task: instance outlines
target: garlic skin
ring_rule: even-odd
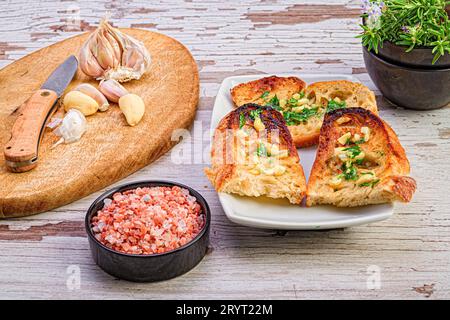
[[[128,94],[128,92],[120,83],[115,80],[111,79],[107,80],[102,80],[99,85],[99,89],[102,94],[110,101],[116,103],[118,103],[119,99],[123,96],[127,94]]]
[[[83,83],[79,85],[73,89],[89,96],[95,100],[98,104],[98,110],[102,112],[106,111],[109,107],[109,103],[106,97],[96,88],[90,84],[86,83]]]
[[[65,116],[62,121],[61,125],[57,129],[53,130],[56,135],[61,136],[61,139],[52,146],[52,148],[62,143],[72,143],[78,141],[83,135],[87,128],[87,122],[85,117],[82,112],[76,109],[70,109]]]
[[[99,80],[108,79],[113,79],[123,83],[132,80],[138,80],[149,69],[151,62],[151,56],[143,43],[111,26],[106,20],[102,20],[100,25],[88,38],[81,49],[79,57],[81,70],[87,75]]]

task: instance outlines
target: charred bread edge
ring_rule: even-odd
[[[409,203],[417,187],[416,182],[412,177],[407,176],[410,170],[410,166],[404,150],[400,143],[398,138],[393,129],[383,120],[378,116],[366,109],[357,107],[358,108],[345,108],[332,111],[326,114],[321,130],[317,154],[312,168],[311,173],[315,171],[317,165],[319,165],[318,160],[322,158],[322,154],[329,142],[326,131],[331,127],[334,122],[341,117],[347,115],[357,115],[373,120],[385,134],[387,139],[387,147],[392,151],[392,156],[396,158],[397,162],[396,165],[404,169],[404,175],[390,176],[394,184],[392,188],[392,192],[398,200]],[[307,184],[314,183],[316,179],[315,175],[310,175],[310,178]],[[308,191],[307,190],[307,195],[306,202],[309,207],[310,203]]]

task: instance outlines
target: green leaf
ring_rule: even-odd
[[[240,129],[244,126],[246,121],[245,119],[245,115],[242,113],[240,113],[239,118],[239,127]]]
[[[350,156],[350,158],[354,158],[360,154],[361,154],[362,150],[360,149],[359,145],[353,145],[353,146],[343,149],[343,150],[348,152]]]
[[[345,162],[342,167],[342,169],[345,180],[356,180],[358,179],[357,170],[354,166],[350,164],[350,165],[347,166],[347,165]]]
[[[327,109],[326,112],[330,112],[339,109],[341,109],[346,107],[346,102],[344,101],[338,102],[332,99],[333,100],[328,101]]]
[[[263,156],[267,157],[268,153],[267,155],[267,150],[265,144],[261,143],[259,143],[257,147],[256,154],[259,156]]]
[[[381,179],[377,179],[373,181],[372,181],[359,184],[360,187],[371,187],[373,188],[380,180]]]
[[[299,100],[293,99],[295,98],[291,98],[288,100],[288,104],[291,105],[296,106],[298,101]]]
[[[268,97],[270,93],[269,91],[265,91],[260,97],[260,98],[264,99]]]
[[[433,66],[434,65],[440,57],[441,56],[439,53],[435,55],[432,61]]]
[[[262,112],[262,109],[255,109],[250,111],[250,116],[252,120],[254,120],[258,117],[259,117]]]
[[[298,125],[305,122],[310,118],[319,114],[318,112],[318,108],[305,108],[300,112],[284,111],[283,113],[283,117],[285,118],[287,126]]]
[[[279,100],[276,94],[275,96],[270,99],[265,106],[267,106],[271,107],[276,110],[280,110]]]

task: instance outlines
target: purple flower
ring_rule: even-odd
[[[367,14],[367,18],[366,23],[368,27],[375,29],[375,28],[379,28],[380,24],[380,18],[382,14],[382,11],[386,4],[382,1],[378,3],[379,2],[373,2],[369,0],[362,0],[362,7],[363,11]]]
[[[362,0],[361,8],[364,14],[365,13],[366,13],[370,7],[371,6],[370,1],[371,0]]]
[[[408,33],[410,32],[409,28],[406,26],[402,26],[401,29],[403,32]]]
[[[370,0],[362,0],[361,8],[362,8],[363,13],[367,13],[370,17],[372,15],[376,16],[380,16],[384,7],[385,7],[385,3],[382,1],[378,3],[377,2],[373,2]]]

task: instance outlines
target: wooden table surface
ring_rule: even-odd
[[[162,178],[179,181],[198,189],[208,200],[212,210],[211,247],[203,262],[186,275],[166,282],[139,284],[118,280],[104,273],[93,263],[84,229],[85,210],[99,193],[53,211],[21,219],[0,221],[0,298],[66,298],[70,299],[113,298],[198,298],[325,299],[350,298],[379,299],[409,298],[416,299],[450,298],[450,198],[449,194],[450,164],[450,122],[449,107],[427,112],[410,111],[392,106],[377,91],[365,70],[359,39],[353,38],[359,31],[359,5],[358,1],[326,0],[307,1],[285,0],[224,1],[220,0],[102,1],[0,0],[0,68],[28,53],[84,31],[92,30],[100,19],[108,14],[115,26],[143,28],[164,33],[181,41],[190,49],[198,63],[201,81],[201,99],[196,119],[200,134],[193,134],[197,146],[190,165],[175,165],[170,152],[151,165],[122,181]],[[216,194],[202,172],[203,164],[196,158],[209,147],[208,130],[215,96],[222,80],[227,76],[262,73],[273,74],[282,72],[352,74],[376,92],[381,115],[397,132],[408,154],[418,189],[410,205],[395,205],[395,215],[387,221],[340,230],[308,232],[282,232],[249,228],[233,224],[225,217]]]

